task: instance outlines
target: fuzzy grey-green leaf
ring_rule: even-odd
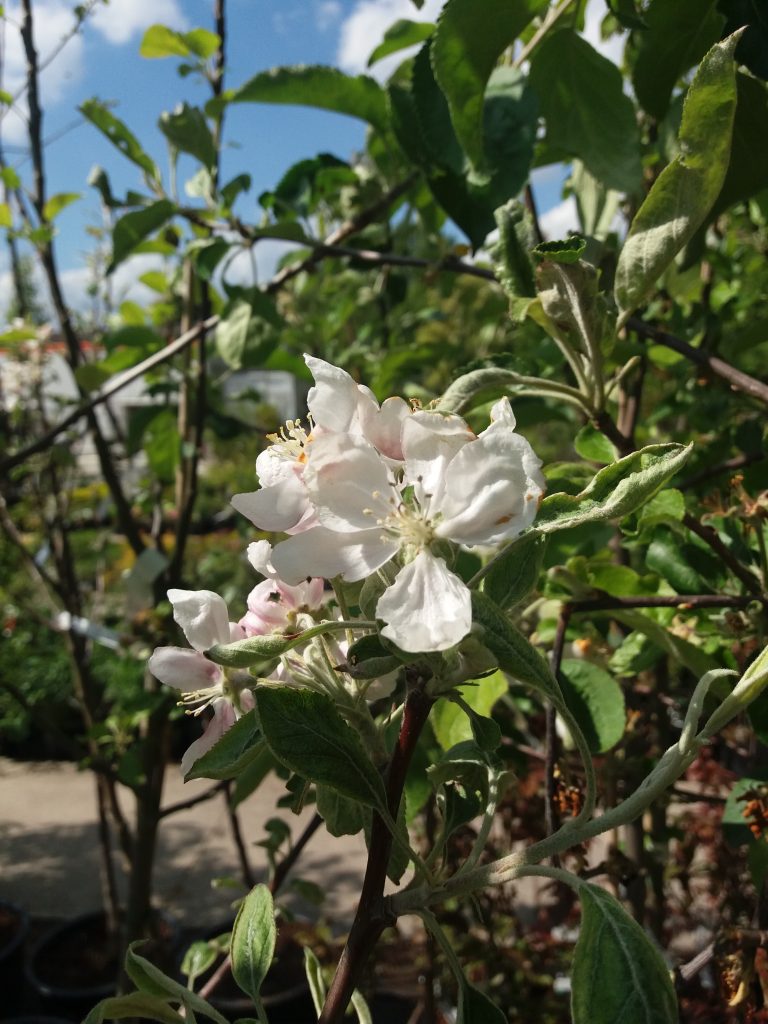
[[[713,46],[703,59],[686,96],[679,136],[680,153],[660,174],[634,218],[620,255],[616,272],[615,295],[623,320],[644,301],[658,278],[703,222],[718,197],[724,182],[730,159],[732,132],[737,99],[736,72],[733,54],[741,33],[735,33],[727,39]]]

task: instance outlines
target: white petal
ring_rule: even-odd
[[[172,602],[174,619],[183,630],[188,641],[195,650],[203,651],[219,643],[228,644],[230,635],[227,605],[220,596],[208,590],[192,591],[173,589],[168,591],[168,599]]]
[[[402,445],[405,461],[405,474],[407,481],[416,488],[417,497],[422,505],[427,505],[430,498],[439,496],[442,486],[442,479],[447,465],[464,446],[475,439],[475,435],[459,415],[445,415],[435,412],[419,411],[404,420],[402,428]]]
[[[269,531],[284,531],[296,526],[308,510],[309,504],[306,490],[300,478],[292,473],[276,485],[264,487],[257,491],[237,494],[232,497],[231,503],[234,508],[261,529]]]
[[[389,472],[385,463],[373,446],[360,437],[348,434],[324,434],[313,442],[304,475],[307,492],[321,524],[338,531],[369,530],[394,510],[398,499],[397,494],[389,482]]]
[[[209,688],[215,685],[221,680],[223,670],[198,652],[187,648],[169,647],[160,647],[155,650],[149,660],[148,666],[151,673],[161,682],[183,692],[191,692]]]
[[[398,461],[403,460],[402,433],[403,423],[411,414],[411,408],[402,398],[394,397],[385,400],[379,409],[376,404],[359,409],[363,434],[385,457]]]
[[[514,537],[530,526],[535,517],[545,485],[540,469],[541,463],[526,439],[497,421],[474,442],[458,453],[445,472],[445,489],[438,506],[432,505],[431,512],[442,517],[436,528],[436,535],[467,545],[494,544]]]
[[[240,622],[250,635],[272,632],[283,627],[287,621],[287,608],[281,589],[275,580],[267,579],[255,587],[250,593],[247,600],[248,608],[248,613]]]
[[[490,413],[491,423],[498,422],[502,424],[509,429],[514,430],[516,423],[516,419],[512,410],[510,402],[507,397],[503,397],[496,402],[493,406]]]
[[[358,386],[351,376],[342,369],[316,357],[305,355],[304,359],[315,380],[315,386],[310,388],[307,399],[307,405],[315,423],[325,430],[344,432],[349,430],[357,410],[359,397]]]
[[[277,445],[272,445],[260,452],[256,459],[256,471],[260,488],[274,486],[301,472],[299,461],[283,453]]]
[[[391,558],[398,549],[398,543],[386,536],[378,529],[348,533],[342,533],[315,526],[312,530],[291,537],[275,546],[273,553],[273,562],[281,579],[293,585],[310,576],[329,578],[339,575],[350,582],[365,578]]]
[[[210,750],[214,745],[234,723],[236,719],[234,709],[229,701],[223,698],[212,703],[214,714],[201,737],[192,743],[183,756],[181,763],[181,771],[183,778],[187,775],[194,763]]]
[[[377,604],[376,615],[388,624],[381,632],[404,651],[415,652],[441,651],[454,646],[470,631],[472,620],[470,592],[464,583],[448,569],[444,560],[433,556],[429,551],[421,551],[414,560],[400,570],[394,584],[385,591]]]
[[[262,575],[268,578],[274,578],[276,574],[271,562],[272,546],[267,540],[254,541],[248,545],[247,552],[248,561],[255,570]]]

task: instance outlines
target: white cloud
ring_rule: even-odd
[[[410,0],[358,0],[353,11],[342,23],[337,54],[337,62],[340,68],[349,73],[369,73],[381,81],[387,79],[392,72],[413,50],[400,51],[376,63],[369,71],[367,61],[370,54],[381,41],[386,30],[398,19],[407,19],[421,21],[434,21],[443,6],[443,0],[426,0],[422,8],[418,11]]]
[[[339,0],[322,0],[316,5],[315,16],[315,20],[317,28],[320,32],[325,32],[335,24],[340,18],[342,14],[342,6]]]
[[[45,111],[62,101],[69,86],[81,78],[83,67],[83,37],[78,34],[69,39],[61,51],[40,76],[41,105]],[[40,0],[34,4],[34,41],[41,66],[76,23],[70,5],[62,0]],[[26,83],[26,59],[18,27],[21,22],[21,12],[17,3],[12,3],[5,6],[5,47],[2,80],[2,88],[14,94]],[[27,111],[26,99],[22,97],[18,102],[18,112],[12,109],[2,118],[2,135],[5,142],[17,144],[27,142],[25,118]]]
[[[90,22],[96,30],[100,32],[109,43],[116,45],[123,45],[153,24],[159,23],[177,30],[187,29],[188,25],[177,0],[109,0],[109,5],[104,7],[99,6],[91,17]]]
[[[571,196],[539,216],[539,221],[543,233],[547,240],[558,240],[566,238],[569,231],[578,231],[579,223],[577,208],[575,198]]]
[[[585,14],[585,23],[582,35],[598,52],[617,65],[621,65],[626,38],[626,34],[612,35],[606,39],[602,39],[600,29],[601,23],[606,13],[605,0],[589,0]]]

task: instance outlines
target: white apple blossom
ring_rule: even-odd
[[[256,469],[260,484],[260,490],[233,495],[231,504],[262,530],[299,533],[317,524],[303,481],[309,447],[316,438],[328,433],[339,433],[365,436],[384,457],[395,460],[403,458],[400,441],[402,421],[410,412],[410,406],[401,398],[387,399],[380,407],[370,389],[356,383],[348,373],[319,358],[305,354],[305,361],[315,380],[307,399],[309,413],[306,426],[299,420],[289,420],[279,433],[267,436],[272,444],[257,456]]]
[[[527,440],[515,432],[515,420],[507,398],[494,404],[489,427],[476,437],[461,416],[418,410],[401,421],[402,464],[394,463],[360,433],[327,433],[317,436],[308,450],[303,471],[303,484],[318,525],[290,537],[275,548],[271,559],[281,578],[296,583],[308,574],[329,577],[339,575],[350,581],[363,579],[397,555],[403,565],[394,582],[380,598],[375,613],[387,623],[382,633],[406,651],[442,651],[458,643],[471,629],[471,595],[464,582],[450,570],[439,549],[448,541],[462,546],[495,545],[515,537],[532,524],[544,486],[539,461]]]
[[[189,705],[191,714],[199,715],[209,706],[214,713],[202,736],[191,744],[182,758],[181,771],[185,777],[195,761],[214,745],[240,716],[254,707],[254,698],[247,684],[254,682],[247,673],[229,671],[207,659],[203,652],[216,644],[224,644],[246,637],[245,629],[230,620],[226,604],[220,596],[210,591],[189,591],[174,589],[168,591],[168,597],[172,604],[174,617],[190,644],[190,648],[158,647],[150,657],[149,668],[153,675],[163,683],[180,691],[182,695],[181,703]]]

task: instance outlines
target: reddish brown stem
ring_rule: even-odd
[[[337,1024],[341,1021],[366,964],[384,928],[394,923],[394,917],[385,908],[383,893],[392,846],[392,835],[380,816],[374,812],[369,845],[369,855],[361,895],[353,925],[330,988],[318,1024]],[[391,759],[387,776],[387,803],[390,816],[396,821],[409,764],[433,702],[422,690],[413,689],[406,700],[400,733]]]

